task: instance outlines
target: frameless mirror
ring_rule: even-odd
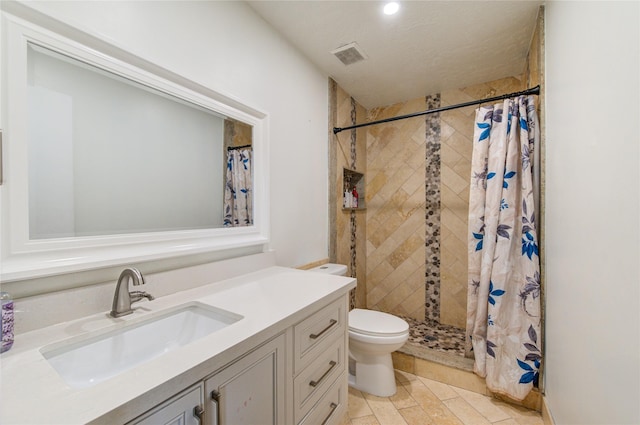
[[[40,239],[212,228],[252,224],[251,126],[171,95],[42,47],[29,43],[27,59],[28,70],[29,230],[30,239]]]

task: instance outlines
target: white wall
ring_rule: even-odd
[[[181,1],[147,2],[136,1],[98,2],[38,2],[29,4],[42,12],[63,22],[98,35],[103,39],[167,69],[269,114],[271,221],[271,248],[276,250],[278,265],[295,266],[325,258],[328,254],[327,151],[327,78],[299,54],[243,2],[185,2]]]
[[[546,8],[546,166],[546,251],[547,267],[545,380],[548,405],[557,424],[640,424],[640,172],[639,108],[640,98],[640,2],[576,2],[550,1]]]

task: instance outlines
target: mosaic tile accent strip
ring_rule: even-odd
[[[426,197],[426,225],[425,246],[426,250],[425,295],[425,320],[439,323],[440,317],[440,187],[441,173],[440,160],[441,136],[440,113],[425,115],[426,159],[425,187]],[[426,96],[426,103],[427,109],[440,108],[440,94]]]
[[[351,162],[350,166],[352,170],[356,170],[356,152],[357,132],[356,128],[351,130],[350,158]],[[356,102],[354,98],[351,98],[351,125],[357,125],[356,118]]]
[[[449,325],[444,325],[432,320],[418,321],[414,319],[406,317],[401,317],[409,323],[409,338],[407,342],[409,344],[418,346],[463,357],[465,356],[465,330]]]
[[[350,213],[350,263],[351,277],[357,278],[357,231],[356,212],[352,210]],[[350,153],[351,169],[356,171],[356,155],[357,133],[357,129],[352,129],[350,135]],[[356,124],[356,100],[351,96],[351,126]],[[349,305],[350,311],[356,307],[356,290],[355,288],[350,291],[349,298]]]

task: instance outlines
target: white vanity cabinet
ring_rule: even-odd
[[[269,425],[339,425],[346,413],[348,357],[347,320],[349,291],[356,286],[356,279],[272,266],[257,271],[157,298],[128,316],[115,320],[103,312],[20,334],[19,346],[3,354],[0,369],[3,391],[0,424],[47,424],[90,423],[94,425],[128,424]],[[159,318],[174,317],[174,312],[196,304],[205,309],[230,312],[235,320],[231,324],[141,363],[87,387],[77,388],[68,384],[45,355],[116,334],[151,323],[160,323]],[[150,333],[150,339],[122,342],[133,348],[162,340],[158,336],[170,333],[165,327]],[[181,324],[179,334],[187,334],[196,328],[193,324]],[[120,361],[120,351],[112,350],[111,359]],[[38,409],[29,409],[33,399],[38,399]],[[167,281],[176,281],[176,274],[166,276]],[[239,268],[235,260],[228,267]]]
[[[346,295],[326,306],[294,326],[294,345],[293,353],[294,369],[293,386],[294,424],[324,424],[337,423],[346,410],[347,372],[348,357],[347,352],[347,300]]]
[[[285,424],[285,396],[284,392],[286,376],[285,363],[286,335],[281,334],[263,345],[234,361],[210,377],[178,394],[127,425],[276,425]]]
[[[203,413],[204,391],[204,385],[200,383],[183,391],[142,416],[127,424],[128,425],[202,425],[201,422]]]
[[[129,423],[129,425],[196,425],[256,425],[337,424],[346,410],[347,396],[347,296],[342,296],[317,310],[291,326],[285,327],[280,334],[261,344],[181,393]]]
[[[286,378],[285,367],[285,335],[282,334],[205,380],[204,384],[207,400],[205,404],[205,418],[204,423],[208,425],[277,425],[285,423],[285,382]]]

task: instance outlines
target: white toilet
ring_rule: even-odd
[[[387,397],[396,393],[396,386],[391,353],[401,347],[407,341],[409,334],[409,326],[407,322],[390,314],[372,310],[356,309],[349,312],[348,324],[349,342],[349,385],[357,389],[378,396]],[[328,263],[310,270],[313,271],[345,276],[348,268],[344,265]]]

